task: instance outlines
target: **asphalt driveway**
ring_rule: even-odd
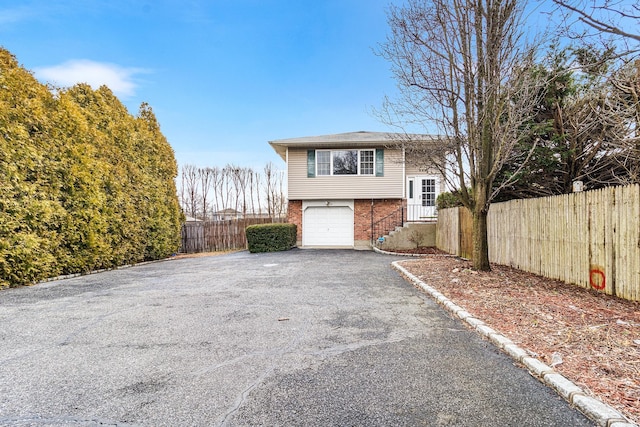
[[[593,425],[507,357],[455,320],[390,268],[390,262],[399,259],[370,252],[294,250],[269,254],[239,253],[221,256],[172,260],[0,292],[0,426],[134,426],[575,426]]]

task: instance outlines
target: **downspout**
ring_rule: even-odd
[[[402,216],[402,224],[404,227],[405,221],[404,222],[405,209],[405,204],[408,206],[407,194],[407,190],[406,185],[407,187],[406,164],[406,151],[404,143],[402,146],[402,193],[401,200],[402,210],[401,214]],[[408,207],[407,208],[407,215],[408,213]]]

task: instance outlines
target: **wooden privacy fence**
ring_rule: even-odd
[[[286,222],[286,218],[248,218],[246,219],[235,219],[220,221],[195,221],[185,223],[182,228],[182,242],[180,250],[181,253],[193,253],[208,252],[241,249],[245,249],[247,245],[245,230],[248,225]]]
[[[632,185],[536,199],[515,200],[492,205],[489,212],[488,225],[489,258],[491,262],[510,266],[547,277],[575,284],[634,301],[640,300],[640,185]],[[461,207],[440,211],[438,226],[438,246],[451,253],[460,254],[460,249],[456,252],[448,250],[455,247],[455,233],[471,235],[470,226],[465,232],[460,226],[454,231],[442,229],[456,222],[452,220],[440,223],[444,216],[457,215],[447,211],[459,211]]]
[[[473,250],[472,229],[472,217],[470,212],[467,208],[460,207],[440,210],[438,214],[436,233],[436,246],[440,249],[452,254],[455,254],[464,258],[471,258]]]

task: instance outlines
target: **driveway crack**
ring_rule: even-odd
[[[287,345],[266,354],[273,354],[270,365],[250,384],[241,392],[227,412],[221,417],[222,419],[218,425],[222,427],[227,426],[228,421],[233,417],[244,404],[246,402],[248,395],[268,377],[273,373],[277,366],[277,361],[281,359],[285,354],[289,353],[299,346],[303,336],[305,335],[309,324],[305,322],[304,327],[297,331],[297,332],[289,342]],[[224,363],[217,365],[213,369],[230,364],[231,363],[225,362]],[[233,360],[236,361],[248,357],[247,355]]]

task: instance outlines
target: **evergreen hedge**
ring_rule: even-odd
[[[151,108],[146,104],[142,104],[137,116],[132,116],[106,85],[95,90],[84,83],[70,88],[53,90],[37,81],[30,72],[21,67],[11,53],[0,47],[0,288],[28,284],[57,275],[83,272],[167,257],[176,252],[180,244],[180,229],[183,218],[178,202],[174,180],[178,173],[173,150],[162,133]]]
[[[295,224],[279,223],[273,224],[259,224],[246,227],[246,233],[248,248],[251,253],[264,252],[284,251],[293,248],[296,244],[296,240],[297,228]]]

